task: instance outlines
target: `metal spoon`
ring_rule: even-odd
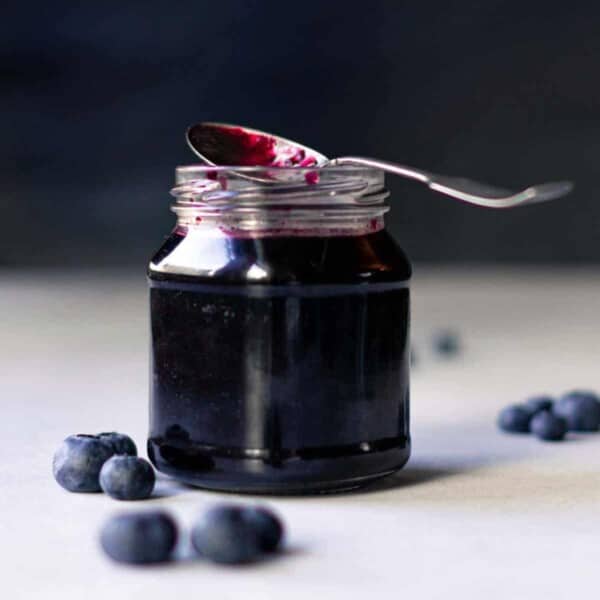
[[[375,168],[426,184],[432,190],[471,204],[493,208],[506,208],[556,199],[569,193],[573,188],[573,183],[569,181],[550,182],[533,186],[517,192],[463,178],[435,174],[419,169],[377,159],[350,156],[330,159],[311,148],[279,136],[249,128],[221,123],[199,123],[189,128],[186,135],[187,143],[201,160],[210,165],[305,167],[322,167],[342,165],[353,165]],[[243,174],[245,178],[267,183],[273,181],[253,175]]]

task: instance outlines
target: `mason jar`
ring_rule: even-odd
[[[412,269],[406,255],[384,227],[387,193],[382,172],[365,167],[293,168],[183,166],[177,169],[173,208],[178,222],[150,262],[151,363],[149,456],[158,470],[191,485],[226,491],[281,494],[337,491],[355,488],[400,469],[409,458],[409,281]]]

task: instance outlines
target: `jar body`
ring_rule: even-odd
[[[177,228],[151,261],[149,272],[151,315],[151,379],[149,456],[157,469],[191,485],[228,491],[266,493],[314,493],[352,488],[400,469],[409,457],[409,262],[385,230],[353,235],[278,235],[237,237],[208,226]]]

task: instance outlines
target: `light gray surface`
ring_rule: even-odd
[[[0,465],[0,565],[3,598],[142,598],[279,599],[389,597],[415,599],[559,599],[597,595],[600,567],[600,435],[578,436],[563,444],[545,444],[532,439],[498,434],[493,423],[499,407],[535,392],[557,393],[576,386],[600,389],[599,273],[588,271],[416,271],[413,299],[414,337],[420,357],[412,379],[413,456],[406,469],[374,490],[346,495],[266,500],[282,514],[288,525],[288,553],[280,559],[251,568],[232,570],[193,560],[153,569],[119,567],[107,561],[97,548],[97,532],[102,521],[112,512],[162,506],[170,509],[182,524],[190,523],[199,511],[225,496],[181,487],[161,479],[158,488],[160,497],[145,503],[119,503],[102,495],[75,495],[62,491],[52,479],[50,463],[54,449],[67,434],[112,429],[130,432],[143,449],[146,424],[147,363],[147,319],[145,283],[142,274],[54,273],[31,275],[3,272],[0,287],[2,391],[0,429],[4,451]],[[461,332],[466,351],[458,360],[435,359],[426,344],[432,330],[450,324]]]

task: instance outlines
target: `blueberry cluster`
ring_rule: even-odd
[[[284,529],[281,520],[270,510],[265,507],[222,505],[213,508],[204,514],[193,526],[191,532],[192,547],[202,557],[217,563],[231,565],[255,562],[279,549],[283,537]],[[179,537],[176,524],[170,515],[162,510],[139,513],[128,513],[115,516],[105,523],[101,531],[100,538],[101,547],[109,557],[118,562],[141,564],[164,562],[170,560]]]
[[[540,439],[547,441],[562,441],[568,431],[577,432],[596,432],[600,427],[600,397],[595,393],[588,391],[572,391],[565,394],[555,401],[552,397],[546,396],[533,397],[523,404],[509,406],[502,410],[498,418],[498,425],[502,430],[512,433],[532,433]]]
[[[145,459],[138,457],[136,445],[129,436],[115,432],[106,432],[95,435],[79,434],[67,437],[54,455],[53,464],[53,473],[56,480],[62,487],[72,492],[104,492],[115,499],[124,500],[146,499],[151,495],[155,482],[155,476],[153,468]]]

